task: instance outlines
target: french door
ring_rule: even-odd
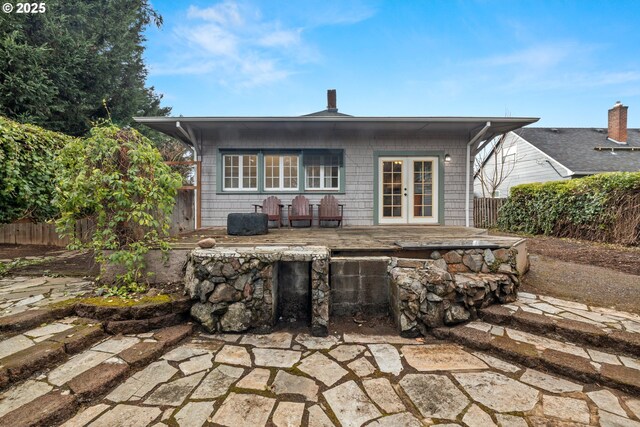
[[[438,174],[438,159],[434,157],[380,157],[378,167],[378,224],[427,224],[438,223],[438,184],[437,180]]]

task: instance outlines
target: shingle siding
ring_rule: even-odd
[[[252,204],[259,204],[267,196],[263,194],[221,194],[217,192],[216,158],[219,154],[219,149],[236,149],[240,148],[263,149],[344,149],[345,183],[345,194],[336,195],[340,202],[345,204],[345,225],[373,225],[374,217],[374,151],[436,151],[450,154],[452,161],[444,167],[444,225],[465,225],[464,206],[464,178],[465,170],[464,165],[466,141],[443,138],[435,139],[390,139],[355,137],[327,139],[319,136],[262,138],[258,135],[249,138],[245,136],[240,139],[229,134],[213,140],[204,138],[201,156],[202,162],[202,226],[222,226],[226,224],[227,214],[231,212],[248,212],[253,210]],[[286,206],[297,193],[268,193],[278,196]],[[316,205],[324,195],[309,193],[304,194]]]

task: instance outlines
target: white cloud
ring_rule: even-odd
[[[624,84],[640,81],[640,72],[621,70],[621,67],[606,69],[594,57],[607,46],[581,44],[573,42],[559,41],[554,43],[538,44],[527,46],[519,50],[504,54],[490,56],[470,61],[465,65],[473,67],[475,71],[471,79],[467,78],[462,80],[472,80],[474,85],[480,83],[486,86],[494,86],[514,92],[522,92],[548,90],[581,90],[591,87],[600,87]]]
[[[295,29],[293,30],[275,30],[264,35],[258,40],[258,44],[263,46],[270,47],[286,47],[298,45],[303,41],[301,39],[302,29]]]
[[[492,56],[478,61],[481,64],[493,67],[508,66],[522,67],[524,69],[546,69],[558,65],[574,53],[576,46],[567,43],[565,44],[558,44],[542,45],[529,47],[519,51],[501,55]]]
[[[192,5],[187,9],[187,18],[196,18],[217,23],[226,26],[228,25],[237,26],[244,24],[244,20],[238,4],[232,1],[226,1],[204,9]]]
[[[258,7],[248,2],[226,0],[209,7],[189,6],[186,12],[186,22],[173,28],[169,44],[171,50],[166,52],[163,63],[150,65],[150,73],[157,75],[206,75],[225,85],[240,87],[249,87],[269,84],[286,78],[298,72],[303,64],[318,62],[322,58],[313,45],[305,41],[305,31],[318,26],[358,22],[371,16],[374,11],[362,7],[346,8],[337,2],[317,3],[314,7],[294,8],[282,13],[275,13],[280,18],[266,18]],[[299,9],[306,10],[307,15],[301,17]]]

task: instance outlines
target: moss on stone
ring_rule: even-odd
[[[79,297],[74,297],[66,300],[61,301],[57,302],[47,305],[47,308],[52,309],[59,309],[68,307],[74,305],[79,302],[83,300]]]
[[[81,302],[86,304],[90,304],[98,306],[113,307],[129,307],[146,304],[157,304],[170,303],[172,300],[170,296],[171,295],[163,294],[162,295],[152,296],[145,296],[138,299],[130,299],[113,296],[109,297],[93,297],[80,299],[75,302]]]

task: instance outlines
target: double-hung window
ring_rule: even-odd
[[[258,188],[258,156],[255,154],[225,154],[223,157],[223,190],[228,191],[256,191]]]
[[[264,154],[264,189],[267,191],[295,191],[299,189],[298,180],[299,154]]]
[[[305,170],[305,190],[322,190],[335,191],[339,190],[340,185],[339,181],[341,157],[337,154],[312,154],[304,156]]]

